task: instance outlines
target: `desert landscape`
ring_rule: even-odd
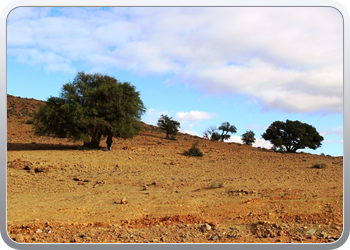
[[[10,238],[19,243],[333,243],[341,237],[343,229],[343,158],[305,153],[285,154],[262,148],[257,148],[237,143],[214,142],[187,134],[179,133],[174,141],[165,139],[165,133],[155,126],[144,124],[144,129],[133,139],[113,138],[112,151],[106,151],[105,137],[101,141],[100,150],[83,148],[83,142],[73,142],[63,139],[34,135],[29,121],[29,114],[37,109],[36,103],[40,101],[7,95],[7,227]],[[203,153],[203,157],[193,157],[182,154],[196,142]]]

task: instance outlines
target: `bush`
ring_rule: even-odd
[[[198,144],[198,142],[195,142],[189,150],[184,152],[184,155],[190,156],[194,156],[201,157],[203,156],[203,154],[197,146]]]
[[[28,119],[30,120],[25,121],[25,124],[33,124],[34,123],[32,119]]]
[[[220,188],[224,187],[225,183],[224,182],[220,182],[216,180],[214,181],[210,184],[210,187],[213,189]]]
[[[327,167],[327,163],[323,161],[321,161],[314,163],[314,164],[312,168],[323,169]]]

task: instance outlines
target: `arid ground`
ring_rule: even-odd
[[[134,139],[113,138],[112,151],[106,151],[105,139],[101,139],[100,150],[82,149],[83,142],[73,142],[63,139],[33,135],[32,126],[28,121],[30,113],[38,108],[34,104],[40,101],[8,96],[7,139],[7,212],[8,234],[14,241],[26,243],[80,243],[97,242],[116,243],[121,242],[141,243],[148,242],[173,243],[198,242],[222,243],[303,242],[331,243],[340,238],[343,228],[343,157],[322,156],[308,153],[282,154],[271,150],[233,143],[213,142],[186,134],[179,133],[175,140],[167,140],[164,133],[155,126],[144,125],[144,130]],[[197,141],[204,157],[185,156],[183,152],[191,147]],[[313,167],[321,162],[325,168]]]

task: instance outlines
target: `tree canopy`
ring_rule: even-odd
[[[255,137],[254,138],[255,134],[254,132],[250,130],[250,131],[245,132],[247,133],[242,134],[242,140],[246,145],[250,145],[250,146],[255,142],[256,138]]]
[[[219,128],[217,128],[223,132],[220,135],[220,141],[222,141],[230,139],[231,135],[227,134],[230,133],[236,133],[237,131],[236,127],[234,125],[230,125],[230,123],[228,122],[223,122]]]
[[[262,138],[269,141],[273,144],[275,149],[282,151],[291,152],[295,152],[299,149],[304,149],[307,147],[312,149],[316,149],[322,145],[321,143],[324,139],[317,131],[314,127],[308,124],[298,121],[294,121],[286,120],[286,122],[278,121],[273,122],[267,129],[265,133],[263,133]]]
[[[225,140],[231,139],[229,138],[232,136],[227,133],[236,133],[237,131],[236,127],[228,122],[223,122],[219,128],[218,129],[214,126],[212,126],[206,130],[203,134],[203,137],[206,139],[213,141],[219,141],[223,142]],[[221,134],[219,131],[217,130],[221,130]]]
[[[32,118],[35,135],[52,135],[56,137],[65,138],[84,141],[84,146],[95,147],[99,147],[101,136],[105,135],[109,135],[126,138],[136,136],[138,132],[142,129],[141,120],[141,116],[145,113],[146,109],[140,97],[140,93],[136,91],[134,86],[127,82],[122,83],[113,77],[97,73],[93,74],[87,74],[83,72],[78,72],[73,82],[64,84],[59,97],[51,97],[46,101],[46,105],[41,106],[39,110],[33,114]]]
[[[172,117],[168,117],[167,115],[161,115],[161,116],[158,120],[157,124],[161,129],[165,130],[166,134],[166,138],[169,139],[169,135],[171,135],[175,136],[179,130],[180,126],[180,123],[174,120],[172,120]]]
[[[217,128],[214,126],[209,127],[211,128],[205,129],[207,130],[203,133],[203,137],[206,139],[213,141],[219,141],[220,139],[220,135],[217,131]]]

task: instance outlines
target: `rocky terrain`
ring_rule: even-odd
[[[8,234],[14,241],[24,243],[146,243],[205,243],[258,243],[262,242],[295,243],[333,243],[341,237],[343,228],[343,157],[323,156],[305,153],[287,154],[278,153],[271,150],[233,143],[211,142],[191,135],[179,133],[175,140],[167,140],[164,133],[156,127],[144,124],[144,130],[134,139],[113,138],[112,151],[106,151],[105,138],[101,140],[100,149],[96,150],[82,148],[83,143],[42,136],[34,136],[28,115],[37,109],[38,100],[21,98],[8,95],[7,136],[7,216]],[[203,153],[203,157],[193,157],[182,154],[196,142]]]

